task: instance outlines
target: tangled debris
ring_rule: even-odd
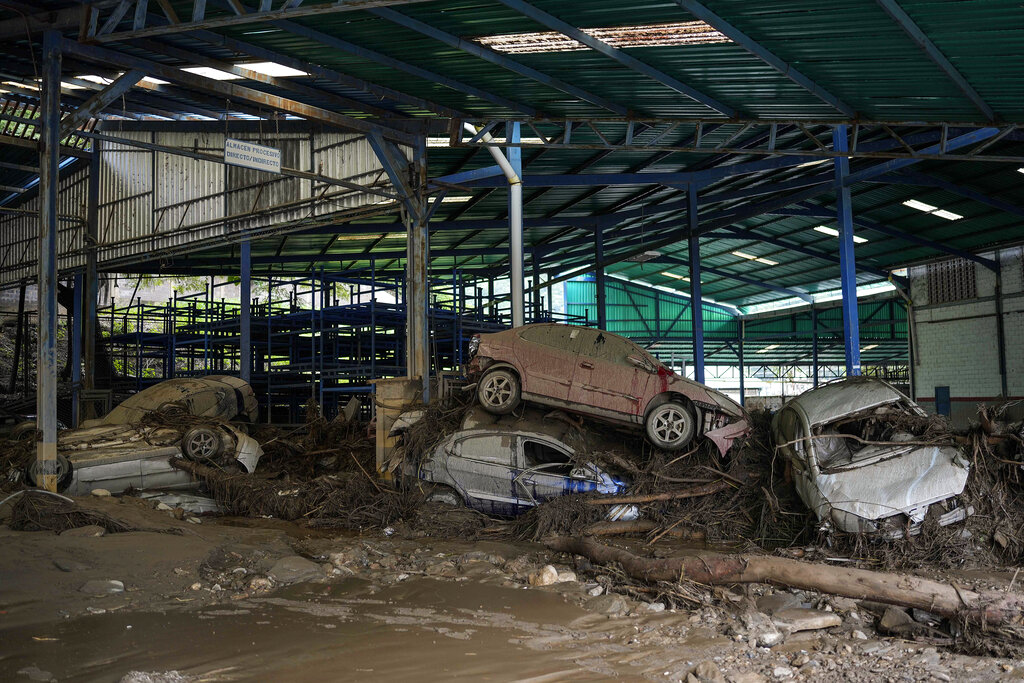
[[[121,533],[135,531],[144,531],[180,534],[180,529],[167,529],[135,527],[113,518],[101,512],[84,508],[73,501],[33,490],[25,490],[12,505],[8,526],[15,531],[47,531],[59,533],[72,529],[89,526],[101,527],[108,533]]]

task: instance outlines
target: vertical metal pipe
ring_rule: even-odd
[[[698,216],[698,200],[696,187],[692,185],[687,190],[688,208],[688,250],[690,275],[691,315],[693,334],[693,348],[695,381],[705,383],[703,316],[701,278],[700,249],[698,230],[699,223]]]
[[[813,388],[819,387],[819,363],[818,352],[819,348],[818,339],[818,313],[816,308],[812,304],[811,311],[812,333],[812,356]]]
[[[597,328],[606,330],[607,326],[606,278],[603,264],[604,258],[604,250],[603,229],[600,223],[595,229],[595,257],[596,261],[595,276],[596,303],[597,313]]]
[[[80,421],[80,397],[82,374],[83,325],[84,277],[81,273],[74,276],[73,297],[73,310],[72,323],[68,329],[68,333],[71,337],[71,369],[72,391],[72,426],[77,428]]]
[[[745,333],[745,320],[740,320],[740,333],[738,343],[739,386],[740,400],[740,405],[745,407],[745,370],[744,355]]]
[[[39,203],[40,207],[38,294],[37,415],[37,427],[42,431],[42,439],[37,445],[37,482],[46,490],[55,492],[57,488],[56,388],[57,384],[56,352],[57,316],[56,280],[57,276],[57,222],[56,207],[59,188],[60,88],[62,57],[59,46],[60,34],[55,31],[46,31],[43,40],[43,71],[41,100],[42,124],[39,143],[40,163]]]
[[[251,242],[247,239],[240,243],[240,332],[239,336],[240,350],[240,361],[239,375],[241,379],[247,382],[251,382],[252,363],[251,310],[252,291],[251,286]]]
[[[524,277],[523,272],[523,218],[521,149],[517,147],[509,147],[507,153],[508,161],[515,173],[514,179],[509,179],[510,262],[512,316],[513,328],[525,325]],[[510,129],[509,142],[516,143],[520,142],[520,122],[512,122]]]
[[[19,363],[21,359],[23,342],[25,334],[26,321],[25,310],[25,303],[27,284],[22,280],[19,291],[19,299],[16,326],[16,332],[14,352],[12,362],[12,369],[8,389],[8,393],[12,394],[16,392],[19,367]]]
[[[534,248],[531,252],[531,259],[533,286],[533,321],[536,322],[541,319],[542,309],[542,298],[540,283],[540,265],[538,251]]]
[[[846,183],[846,177],[849,173],[849,159],[844,156],[835,157],[835,186],[837,197],[837,223],[839,231],[843,321],[846,370],[848,376],[861,375],[859,336],[859,316],[857,300],[856,270],[854,250],[852,208],[850,190]],[[833,131],[833,146],[836,153],[848,152],[847,128],[845,124],[836,125]]]
[[[93,390],[96,385],[96,340],[98,328],[98,315],[97,311],[99,278],[98,277],[96,247],[98,239],[99,205],[99,190],[102,154],[102,142],[93,139],[87,188],[86,261],[83,301],[83,318],[81,326],[83,341],[83,359],[84,363],[82,385],[83,390]],[[93,407],[90,403],[86,408],[83,415],[85,419],[97,417],[94,413]]]
[[[1000,250],[995,251],[995,260],[1000,269],[996,271],[994,295],[996,322],[996,340],[998,359],[998,365],[1000,377],[1000,396],[1004,398],[1009,397],[1008,388],[1007,363],[1005,339],[1002,283]]]

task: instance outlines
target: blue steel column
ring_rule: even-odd
[[[812,305],[811,311],[812,333],[812,359],[813,381],[813,388],[817,388],[819,384],[818,331],[818,316],[816,308]]]
[[[740,320],[740,333],[738,343],[739,388],[740,398],[740,405],[745,407],[745,372],[744,355],[745,321]]]
[[[842,296],[846,374],[850,376],[861,374],[859,334],[859,324],[856,285],[856,270],[854,250],[852,209],[850,189],[846,182],[846,177],[849,173],[849,161],[847,157],[835,157],[835,180],[837,199],[837,223],[839,231]],[[848,152],[847,127],[841,124],[836,126],[833,132],[833,145],[836,152]]]
[[[78,274],[74,276],[73,293],[73,309],[72,324],[68,332],[71,336],[72,342],[71,375],[72,385],[72,427],[78,427],[80,420],[80,413],[79,396],[81,388],[82,374],[83,326],[84,278],[83,274]]]
[[[240,243],[240,370],[239,377],[246,382],[251,382],[252,361],[251,320],[251,244],[247,238]]]
[[[595,270],[596,304],[597,310],[597,327],[600,329],[607,329],[606,278],[603,264],[604,258],[604,250],[603,229],[599,224],[595,231],[595,253],[597,264]]]
[[[510,285],[513,327],[525,325],[525,314],[523,262],[523,217],[522,182],[509,184],[509,207],[510,237],[509,241],[510,255]],[[507,159],[519,180],[523,177],[521,153],[521,147],[507,147]],[[520,139],[520,122],[516,121],[509,126],[508,142],[518,143]]]
[[[690,290],[691,296],[691,316],[693,332],[693,347],[695,380],[700,383],[704,383],[705,379],[704,356],[704,338],[702,308],[702,297],[698,226],[698,200],[696,188],[691,185],[687,192],[688,207],[689,249]]]
[[[87,188],[86,265],[83,298],[83,319],[81,328],[83,339],[83,370],[82,389],[87,390],[95,389],[96,367],[95,343],[98,326],[97,308],[98,290],[98,279],[96,245],[98,241],[98,218],[99,188],[102,154],[102,142],[93,139]],[[81,416],[84,420],[97,417],[93,405],[89,404]]]
[[[55,492],[57,487],[56,389],[57,385],[56,343],[57,329],[57,307],[56,288],[57,266],[57,225],[56,204],[59,187],[60,99],[61,64],[60,35],[54,31],[46,31],[43,42],[43,68],[41,101],[42,125],[39,146],[40,157],[39,210],[40,221],[38,275],[37,426],[42,432],[42,439],[37,445],[37,482],[44,489]]]

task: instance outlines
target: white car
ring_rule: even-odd
[[[922,441],[902,426],[926,415],[923,409],[884,381],[858,377],[834,382],[809,391],[786,403],[773,419],[772,430],[776,447],[790,462],[797,493],[819,519],[844,532],[876,533],[892,538],[918,534],[925,517],[931,510],[941,526],[964,520],[974,510],[960,505],[956,499],[965,489],[969,466],[960,449],[953,442],[922,445]]]
[[[170,465],[169,458],[182,457],[252,473],[263,453],[258,443],[244,432],[244,424],[256,422],[258,406],[253,390],[244,380],[229,376],[207,376],[167,380],[131,396],[102,418],[85,421],[80,428],[61,431],[58,436],[58,489],[70,495],[86,495],[96,488],[118,493],[128,489],[188,489],[197,486],[189,474]],[[144,418],[153,413],[163,413],[173,422],[174,415],[215,418],[220,421],[192,427],[184,431]],[[34,467],[30,467],[26,477],[34,483]]]

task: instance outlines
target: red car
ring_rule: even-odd
[[[723,455],[735,440],[749,432],[749,419],[742,407],[723,394],[678,375],[634,343],[620,336],[598,329],[541,322],[492,334],[475,335],[470,342],[468,375],[477,385],[477,395],[482,408],[494,414],[506,414],[514,410],[522,400],[553,406],[615,423],[644,426],[649,440],[655,445],[668,451],[687,447],[699,434],[711,439]]]

